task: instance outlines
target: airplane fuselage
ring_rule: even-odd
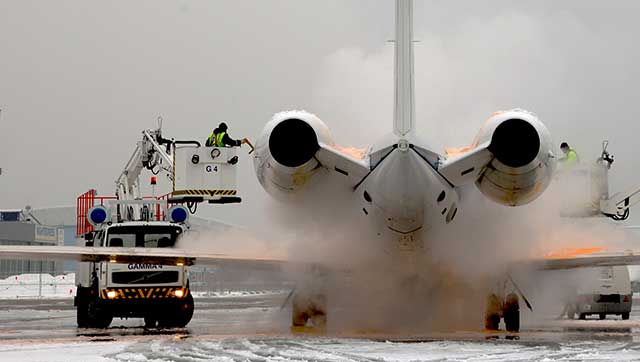
[[[392,241],[399,241],[401,245],[408,248],[407,242],[421,244],[423,240],[414,240],[421,237],[436,225],[448,224],[455,218],[458,206],[458,195],[454,187],[449,184],[437,171],[431,160],[419,153],[420,148],[401,137],[396,143],[389,146],[380,151],[386,153],[365,180],[356,187],[355,191],[361,201],[362,211],[366,216],[372,218],[375,225],[384,225],[386,236],[391,235]]]

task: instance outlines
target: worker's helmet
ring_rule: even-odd
[[[226,131],[228,128],[226,124],[227,123],[221,122],[218,127],[220,131]]]

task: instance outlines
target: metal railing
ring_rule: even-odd
[[[95,188],[90,190],[78,196],[76,206],[76,236],[81,236],[94,230],[94,229],[87,219],[87,215],[89,210],[97,204],[95,203],[99,201],[99,205],[104,205],[106,200],[117,200],[117,197],[113,196],[97,196]]]
[[[118,200],[118,197],[114,196],[97,196],[97,193],[95,189],[90,189],[90,190],[78,196],[76,204],[76,236],[79,237],[94,230],[94,229],[87,219],[87,214],[91,208],[97,205],[105,205],[106,200]],[[167,202],[166,208],[169,206],[169,200],[172,196],[172,192],[158,197],[151,196],[142,198],[145,200],[155,200]],[[160,204],[156,204],[155,207],[156,208],[155,217],[158,221],[164,220],[165,214]]]

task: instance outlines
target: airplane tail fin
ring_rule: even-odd
[[[413,41],[413,0],[396,0],[396,19],[395,42],[395,92],[394,115],[394,133],[402,138],[413,130],[415,121],[414,88],[414,64]]]

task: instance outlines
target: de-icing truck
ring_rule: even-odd
[[[111,197],[101,197],[93,190],[79,196],[77,202],[77,233],[88,247],[112,247],[134,249],[142,254],[146,251],[174,247],[189,231],[189,212],[195,212],[198,204],[204,202],[221,204],[241,202],[236,190],[236,167],[238,160],[235,148],[202,147],[198,141],[179,141],[161,138],[161,126],[155,130],[145,130],[133,154],[116,182],[117,188],[116,195]],[[107,328],[114,317],[127,318],[144,318],[145,327],[184,327],[190,322],[194,311],[194,301],[189,285],[188,267],[179,261],[172,265],[159,265],[150,257],[148,263],[122,263],[114,258],[107,261],[81,262],[76,275],[77,292],[73,302],[77,309],[77,325],[82,328]],[[139,187],[139,175],[145,168],[155,174],[165,173],[172,186],[172,192],[161,197],[141,197]],[[158,179],[154,175],[152,185]]]

